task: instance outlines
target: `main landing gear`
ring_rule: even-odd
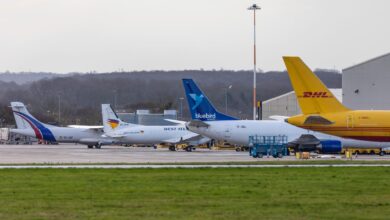
[[[102,145],[103,144],[98,143],[94,145],[87,145],[88,149],[93,149],[95,146],[96,149],[100,149]]]

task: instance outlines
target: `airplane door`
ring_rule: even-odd
[[[353,116],[352,115],[348,115],[347,118],[347,128],[353,128],[354,127],[354,123]]]
[[[230,126],[226,126],[224,132],[224,137],[226,138],[230,138],[231,136],[231,134],[232,130]]]

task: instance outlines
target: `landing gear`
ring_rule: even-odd
[[[379,154],[380,156],[384,156],[385,155],[385,151],[381,150]]]
[[[88,149],[92,149],[93,147],[93,145],[88,145],[88,147],[87,145]]]
[[[187,152],[191,152],[193,150],[193,146],[190,145],[185,148],[185,149]]]
[[[101,146],[103,146],[99,143],[95,145],[96,150],[97,149],[101,149]]]
[[[176,147],[174,145],[170,145],[172,146],[169,146],[169,150],[172,151],[176,151]]]

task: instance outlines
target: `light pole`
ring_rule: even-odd
[[[225,100],[225,112],[227,115],[228,111],[228,106],[227,108],[228,104],[228,92],[230,88],[231,90],[232,86],[233,85],[229,85],[226,89]]]
[[[61,116],[61,96],[62,95],[58,94],[58,123],[60,126]]]
[[[179,98],[180,102],[180,118],[182,121],[183,117],[183,108],[182,103],[184,99],[185,98],[181,97]]]
[[[253,14],[254,18],[253,22],[254,26],[254,33],[253,31],[254,37],[254,45],[253,50],[254,48],[253,54],[254,58],[253,77],[253,120],[255,120],[257,119],[256,114],[256,10],[260,10],[261,8],[255,4],[254,4],[247,9],[249,10],[253,10]]]

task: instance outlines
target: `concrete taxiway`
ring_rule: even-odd
[[[296,160],[294,156],[285,157],[281,159],[267,158],[256,159],[249,156],[247,152],[238,152],[231,150],[220,150],[198,149],[192,152],[180,151],[172,152],[165,148],[161,149],[157,149],[140,147],[105,146],[101,149],[89,149],[83,145],[62,144],[58,145],[0,145],[0,164],[38,164],[47,163],[51,164],[62,163],[148,163],[194,163],[229,162],[242,162],[265,161],[289,161]],[[390,160],[390,156],[381,156],[360,155],[353,160]],[[329,160],[329,158],[315,160]],[[340,155],[338,159],[342,160]]]
[[[78,165],[73,165],[0,165],[0,170],[3,169],[54,169],[155,169],[178,168],[185,169],[208,168],[300,168],[313,167],[317,168],[328,167],[390,167],[390,164],[290,164],[282,165],[262,164],[240,165],[207,164],[203,165],[185,165],[181,164],[175,165],[166,165],[162,164],[158,165],[148,164],[136,165],[100,165],[96,164],[86,165]]]

